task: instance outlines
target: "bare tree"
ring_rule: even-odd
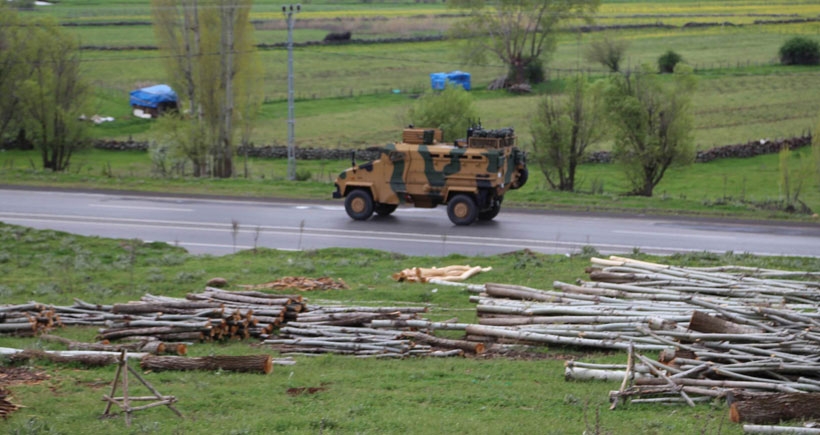
[[[167,67],[171,81],[176,86],[184,90],[183,94],[187,102],[191,136],[201,137],[204,129],[207,146],[192,155],[195,176],[204,175],[209,161],[213,162],[211,169],[213,176],[230,178],[233,174],[234,140],[237,119],[252,119],[262,99],[248,97],[248,92],[258,94],[260,75],[256,65],[252,26],[249,21],[251,0],[181,0],[152,0],[152,13],[155,23],[155,30],[162,49],[169,53]],[[236,106],[237,99],[242,99],[243,104]],[[197,147],[187,147],[192,150]]]
[[[625,40],[620,40],[607,37],[592,41],[586,51],[585,56],[588,61],[598,63],[608,68],[612,72],[619,72],[623,58],[629,46],[629,42]]]
[[[555,39],[558,25],[564,21],[575,19],[589,20],[598,7],[601,0],[565,0],[561,1],[547,0],[453,0],[447,3],[451,7],[468,11],[468,17],[452,26],[452,35],[465,45],[465,50],[460,51],[467,63],[479,63],[484,62],[488,54],[492,54],[509,67],[515,83],[524,83],[527,79],[527,69],[534,63],[538,62],[542,54],[552,52],[555,47]]]
[[[531,128],[533,139],[533,159],[539,166],[551,188],[564,191],[575,191],[576,170],[585,156],[589,146],[602,140],[606,132],[602,96],[602,82],[592,85],[588,84],[583,76],[578,76],[571,83],[569,95],[565,96],[546,95],[539,103]]]

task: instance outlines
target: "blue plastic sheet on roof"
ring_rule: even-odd
[[[167,85],[161,84],[135,90],[130,93],[130,99],[129,101],[131,106],[139,106],[152,108],[156,108],[163,103],[177,102],[177,94]]]
[[[447,82],[458,86],[462,86],[465,90],[471,90],[471,77],[470,73],[459,71],[454,71],[447,73],[430,73],[432,90],[443,90],[445,87]]]

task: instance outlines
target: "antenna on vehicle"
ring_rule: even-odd
[[[356,166],[355,155],[355,150],[353,151],[351,151],[351,166]]]

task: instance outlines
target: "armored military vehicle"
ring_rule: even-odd
[[[404,203],[426,208],[446,205],[449,219],[456,225],[469,225],[478,220],[492,220],[499,213],[504,196],[508,190],[521,188],[527,181],[526,153],[516,147],[516,139],[513,129],[485,130],[478,125],[467,130],[466,138],[443,144],[441,129],[404,128],[401,142],[388,144],[382,148],[378,159],[360,165],[353,161],[353,166],[340,174],[335,182],[334,198],[345,198],[345,208],[348,215],[354,220],[367,220],[374,212],[383,217],[392,214],[399,205]]]

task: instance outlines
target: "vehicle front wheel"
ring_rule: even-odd
[[[396,210],[398,205],[394,204],[376,203],[374,207],[375,213],[380,216],[388,216],[392,214]]]
[[[527,183],[528,179],[528,170],[527,168],[523,168],[519,170],[518,177],[516,181],[511,188],[514,189],[519,189],[522,187]]]
[[[478,213],[478,208],[473,197],[465,194],[459,194],[452,197],[448,203],[447,210],[448,216],[452,223],[456,225],[470,225],[477,219]]]
[[[374,203],[371,195],[367,190],[357,189],[348,194],[345,200],[345,210],[350,217],[355,220],[365,220],[371,217],[374,211]]]

